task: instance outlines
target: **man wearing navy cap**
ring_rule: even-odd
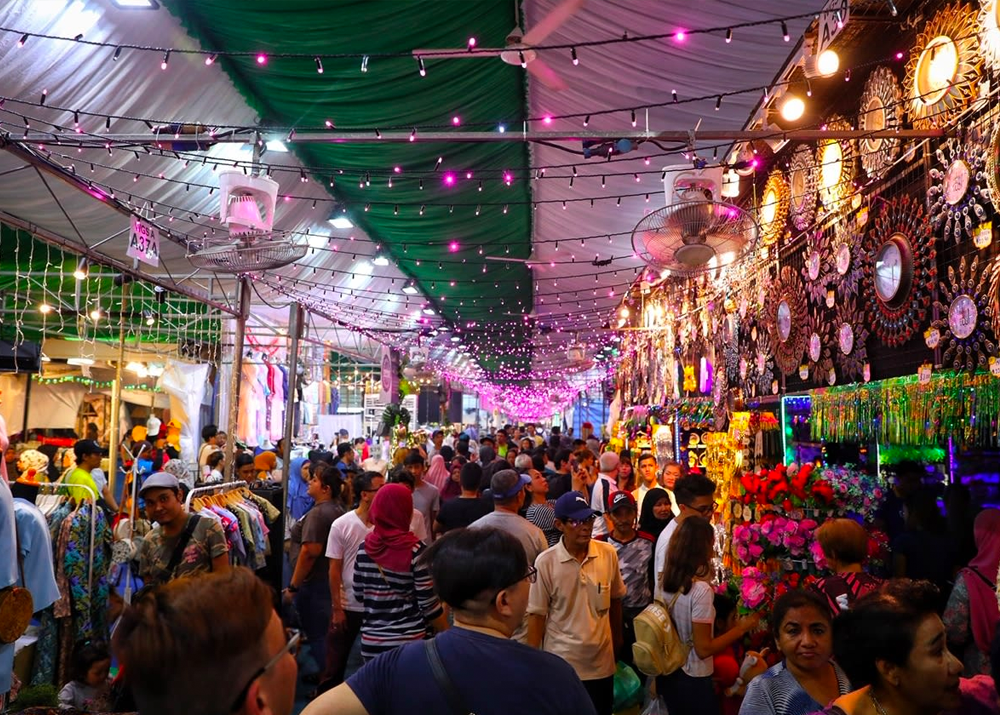
[[[555,505],[556,527],[563,533],[560,541],[537,558],[535,566],[538,571],[537,581],[531,585],[528,608],[528,644],[560,656],[572,666],[583,683],[599,715],[611,715],[613,704],[613,678],[616,668],[615,652],[622,646],[622,600],[627,592],[620,573],[617,552],[613,546],[591,539],[593,524],[600,514],[580,492],[572,491],[560,496]]]

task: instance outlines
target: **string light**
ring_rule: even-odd
[[[122,51],[123,48],[120,46],[118,46],[115,51],[112,58],[112,61],[116,61],[120,58]]]
[[[315,60],[316,70],[318,74],[323,74],[324,70],[321,59],[320,57],[316,57]]]
[[[22,48],[28,40],[30,34],[26,33],[21,36],[21,37],[17,43],[17,48]]]
[[[631,109],[631,125],[634,129],[637,125],[637,122],[635,109]]]
[[[262,65],[266,64],[267,60],[266,54],[260,53],[256,55],[256,61],[258,65]]]
[[[589,125],[590,117],[590,115],[586,115],[583,121],[583,126],[586,127]]]
[[[218,55],[214,53],[205,58],[204,64],[207,66],[210,66],[214,64],[218,56]]]
[[[170,54],[170,50],[166,50],[163,55],[162,60],[160,66],[162,70],[166,70],[168,65]]]
[[[579,65],[579,60],[577,54],[576,48],[572,46],[571,51],[571,56],[572,64],[575,66]]]
[[[728,28],[726,32],[725,42],[728,44],[732,42],[733,36],[733,32],[732,28]]]
[[[417,58],[418,68],[418,72],[421,77],[426,77],[427,73],[423,58],[418,56]]]
[[[721,109],[722,99],[722,95],[718,95],[715,105],[715,110],[718,111]]]
[[[523,51],[519,50],[518,53],[521,68],[523,69],[527,67],[527,62]]]
[[[787,25],[785,21],[780,21],[781,30],[784,42],[790,42],[790,37]]]

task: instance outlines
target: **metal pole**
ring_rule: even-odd
[[[27,440],[29,409],[32,381],[32,373],[26,373],[26,379],[27,377],[25,392],[22,426],[22,442],[28,441]]]
[[[233,357],[229,396],[227,428],[229,432],[229,437],[227,441],[227,460],[225,476],[225,481],[232,481],[236,448],[236,440],[241,377],[243,362],[243,348],[245,337],[246,322],[249,314],[250,302],[250,292],[249,279],[245,276],[241,276],[238,285],[239,312],[235,319],[235,329],[233,347]]]
[[[117,476],[117,463],[119,455],[118,443],[119,439],[119,414],[121,407],[121,395],[124,363],[125,357],[125,320],[122,316],[120,320],[119,341],[119,349],[111,398],[111,413],[108,432],[109,446],[109,470],[108,479],[110,491],[114,493]],[[121,310],[124,317],[131,288],[131,282],[125,282],[122,287],[122,301]]]
[[[411,131],[385,131],[376,135],[375,131],[300,131],[293,136],[257,134],[266,138],[279,139],[286,145],[316,143],[366,143],[375,144],[420,142],[477,143],[501,143],[547,141],[613,141],[624,139],[641,142],[655,140],[669,142],[753,141],[762,140],[817,141],[825,139],[859,139],[866,138],[907,139],[940,138],[954,135],[954,131],[945,129],[889,129],[874,131],[858,130],[778,129],[780,128],[756,130],[671,130],[591,131],[587,130],[510,132],[470,131],[424,131],[412,136]],[[155,145],[165,151],[189,151],[196,142],[204,148],[223,143],[246,143],[248,137],[242,133],[225,136],[187,135],[176,142],[149,134],[106,134],[94,139],[70,133],[61,135],[49,132],[29,132],[26,139],[10,139],[4,147],[26,161],[36,159],[32,153],[17,150],[21,144],[38,144],[95,147],[103,148],[107,142],[142,146]],[[66,179],[87,186],[83,180],[67,175]]]
[[[294,434],[295,422],[296,382],[300,335],[303,323],[302,306],[298,303],[292,303],[290,307],[289,328],[290,342],[288,358],[289,380],[289,388],[285,396],[284,446],[282,456],[284,468],[282,478],[282,510],[287,509],[289,484],[290,479],[300,477],[291,473],[291,445]]]

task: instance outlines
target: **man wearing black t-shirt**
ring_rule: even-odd
[[[435,535],[441,535],[450,530],[469,526],[473,522],[491,511],[491,505],[480,497],[478,490],[482,476],[482,468],[474,462],[467,462],[462,468],[460,477],[461,495],[444,503],[437,515],[433,526]]]

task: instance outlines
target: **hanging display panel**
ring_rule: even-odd
[[[963,3],[954,3],[941,10],[925,23],[910,54],[906,78],[907,106],[910,122],[916,130],[944,126],[965,109],[978,95],[978,85],[982,62],[979,52],[979,38],[977,30],[977,12]]]
[[[987,367],[988,358],[996,355],[996,346],[988,319],[990,302],[987,286],[988,280],[987,271],[979,272],[979,256],[974,256],[970,263],[962,256],[957,272],[951,265],[948,269],[947,280],[939,282],[940,298],[933,303],[941,317],[932,323],[931,331],[937,331],[941,345],[946,347],[942,360],[945,366],[972,371],[978,367]]]
[[[804,230],[811,226],[815,220],[816,214],[817,190],[817,175],[814,151],[807,144],[799,144],[792,154],[788,171],[789,199],[789,212],[791,220],[797,230]]]
[[[894,74],[888,67],[878,67],[869,76],[865,84],[859,110],[859,130],[869,132],[898,129],[902,127],[902,91]],[[859,150],[862,166],[868,176],[874,179],[882,178],[899,155],[900,141],[894,138],[876,138],[867,136],[860,139]]]
[[[864,248],[862,291],[865,312],[873,332],[882,343],[890,347],[898,347],[917,335],[927,320],[933,289],[937,278],[935,240],[926,212],[919,202],[906,195],[884,202],[871,228],[865,237]]]
[[[936,166],[929,171],[931,182],[926,196],[933,229],[937,230],[944,229],[944,237],[958,241],[965,237],[972,238],[976,230],[987,218],[987,211],[991,206],[991,193],[986,183],[988,158],[988,151],[978,130],[969,130],[961,137],[949,139],[935,151]]]

